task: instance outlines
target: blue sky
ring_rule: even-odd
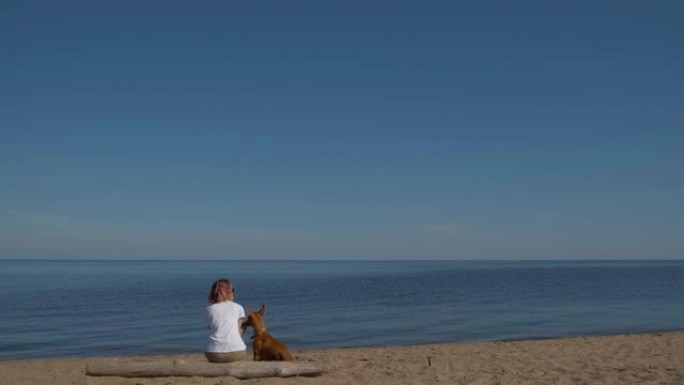
[[[434,2],[218,1],[198,2],[150,1],[95,2],[13,1],[0,3],[0,258],[171,259],[684,259],[684,32],[681,2],[601,1],[522,1]]]

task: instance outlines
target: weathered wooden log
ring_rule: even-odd
[[[179,360],[172,361],[136,362],[101,361],[89,363],[86,368],[86,374],[90,376],[115,376],[131,378],[141,377],[145,378],[152,377],[171,377],[175,376],[184,377],[194,376],[205,377],[215,377],[230,376],[242,379],[269,377],[314,376],[325,372],[325,367],[322,363],[291,361],[244,361],[229,363],[191,362]]]

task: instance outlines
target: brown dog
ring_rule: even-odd
[[[285,344],[271,336],[266,329],[263,317],[265,310],[265,304],[261,308],[257,313],[250,309],[248,311],[248,317],[243,326],[251,326],[254,331],[252,347],[253,349],[253,361],[293,361],[294,357],[288,349]]]

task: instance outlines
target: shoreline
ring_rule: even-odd
[[[425,384],[429,383],[472,384],[636,384],[652,383],[680,385],[684,383],[684,331],[650,333],[483,342],[461,344],[455,343],[378,347],[350,347],[332,349],[293,351],[297,360],[321,363],[328,369],[319,377],[238,379],[231,377],[208,378],[202,377],[167,377],[145,378],[101,377],[86,376],[85,368],[88,363],[103,361],[118,363],[135,362],[165,362],[175,360],[183,360],[189,363],[206,361],[202,354],[40,359],[8,360],[0,362],[0,385],[49,384],[134,385],[236,384],[246,382],[252,384],[395,384]]]
[[[484,343],[500,343],[534,341],[559,340],[577,338],[604,337],[669,334],[684,333],[684,328],[680,329],[656,329],[645,331],[603,333],[599,332],[576,335],[546,336],[535,336],[516,338],[509,338],[485,340],[473,340],[442,342],[434,342],[399,344],[387,344],[360,346],[318,347],[292,349],[293,352],[304,352],[338,350],[351,349],[379,348],[390,349],[418,346],[435,345],[470,345]],[[167,352],[131,354],[114,354],[71,356],[22,357],[14,358],[0,358],[0,364],[4,362],[21,361],[37,361],[103,359],[139,357],[183,357],[204,354],[199,351],[193,351],[191,352]],[[251,342],[246,342],[248,349],[248,355],[251,355]]]

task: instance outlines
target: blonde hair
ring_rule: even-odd
[[[230,280],[223,278],[225,279],[219,279],[213,283],[208,298],[209,302],[213,304],[230,300],[234,291],[232,284]]]

